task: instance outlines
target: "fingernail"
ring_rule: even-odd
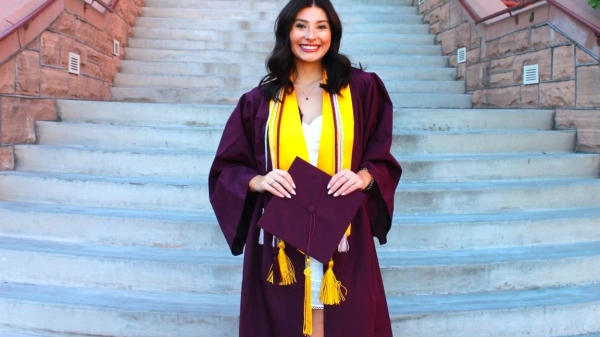
[[[338,195],[337,191],[334,195],[334,197],[337,197]]]
[[[295,190],[296,186],[293,182],[292,186]]]
[[[280,194],[279,196],[282,198],[284,198],[284,195]]]
[[[329,183],[327,186],[327,189],[330,189],[331,187]]]
[[[332,191],[330,188],[328,191],[328,194],[331,194],[332,192]]]
[[[341,196],[345,196],[347,194],[345,192],[341,194]]]
[[[296,195],[296,193],[294,189],[292,192],[293,195]]]
[[[287,194],[287,198],[291,198],[291,195],[289,194]]]

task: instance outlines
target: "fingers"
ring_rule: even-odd
[[[342,170],[332,177],[328,186],[329,189],[328,194],[333,194],[334,197],[347,195],[357,190],[362,190],[363,181],[357,174],[349,170]]]
[[[267,191],[278,197],[284,197],[291,198],[291,195],[296,195],[295,189],[295,185],[291,177],[287,171],[279,170],[273,170],[264,176],[261,186],[265,192]]]

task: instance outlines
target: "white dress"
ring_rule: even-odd
[[[322,119],[320,115],[309,124],[302,122],[302,127],[305,140],[307,145],[310,163],[314,166],[317,166],[320,141],[322,126]],[[311,264],[312,274],[311,278],[312,288],[312,309],[324,309],[324,304],[319,299],[320,290],[323,276],[323,264],[315,259],[311,259]]]

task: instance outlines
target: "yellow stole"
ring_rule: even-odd
[[[351,169],[353,144],[354,140],[354,116],[350,88],[347,86],[340,91],[340,95],[332,94],[323,91],[322,118],[322,128],[317,167],[328,174],[333,175],[343,169]],[[306,161],[310,162],[301,122],[297,99],[295,90],[288,94],[281,90],[277,99],[270,102],[269,116],[265,138],[273,168],[288,170],[295,158],[299,157]],[[326,305],[338,304],[345,299],[342,289],[346,290],[335,277],[333,270],[333,260],[330,259],[327,270],[324,275],[319,298]],[[305,280],[304,318],[303,334],[307,336],[312,335],[312,319],[311,278],[310,257],[306,255]],[[295,273],[292,263],[285,253],[285,243],[279,239],[279,248],[278,261],[280,268],[281,277],[279,285],[288,285],[296,282]],[[271,267],[267,280],[273,284],[273,271]],[[345,235],[350,235],[350,225]]]

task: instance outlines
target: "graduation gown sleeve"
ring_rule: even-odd
[[[251,214],[256,200],[256,193],[249,193],[248,184],[252,178],[259,174],[255,160],[253,143],[254,135],[253,128],[256,109],[250,96],[246,93],[241,98],[226,124],[216,156],[209,173],[209,190],[210,200],[222,231],[233,255],[242,255],[249,228]]]
[[[380,78],[374,73],[370,73],[354,70],[353,79],[360,83],[355,84],[359,91],[355,101],[360,106],[354,110],[361,112],[357,118],[363,122],[357,124],[361,127],[355,131],[361,134],[363,139],[363,147],[360,154],[356,154],[360,160],[359,168],[367,168],[373,177],[375,182],[372,188],[365,193],[369,194],[365,204],[373,233],[381,244],[387,243],[386,236],[391,227],[392,217],[394,206],[394,195],[402,173],[401,167],[390,152],[393,136],[393,105],[385,87]]]

